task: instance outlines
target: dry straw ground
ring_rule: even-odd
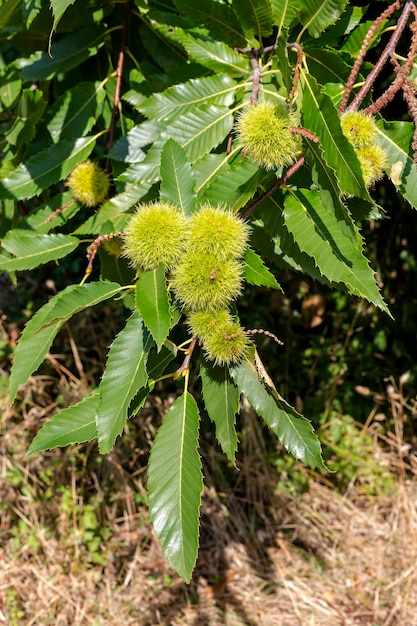
[[[392,487],[375,491],[368,489],[373,477],[355,476],[345,490],[336,489],[329,476],[317,476],[300,467],[299,472],[308,482],[308,490],[291,495],[284,478],[266,460],[264,434],[251,412],[244,411],[242,426],[242,452],[237,470],[226,480],[218,449],[207,445],[205,465],[206,487],[203,500],[201,550],[194,578],[188,587],[179,579],[165,561],[151,531],[144,504],[144,465],[155,427],[163,408],[157,398],[131,425],[113,453],[101,459],[90,445],[78,450],[59,450],[28,459],[23,454],[40,421],[56,412],[55,394],[60,390],[64,402],[79,395],[80,382],[52,357],[57,377],[35,376],[28,384],[16,408],[8,409],[5,392],[1,394],[0,523],[0,623],[9,626],[159,626],[241,626],[417,626],[417,456],[403,436],[404,425],[416,415],[416,402],[405,397],[402,387],[389,382],[384,410],[386,419],[392,419],[393,430],[381,436],[381,405],[372,414],[365,427],[373,436],[373,461],[385,465]]]

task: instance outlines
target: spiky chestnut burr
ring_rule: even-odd
[[[221,309],[214,312],[205,311],[201,311],[190,313],[188,317],[188,323],[192,334],[198,338],[203,348],[208,359],[214,361],[216,365],[228,365],[239,361],[245,354],[251,342],[239,324],[226,309]]]
[[[242,286],[242,264],[234,259],[221,259],[214,255],[189,250],[174,269],[172,276],[171,285],[179,301],[187,308],[193,310],[200,310],[213,311],[229,305],[240,294]]]
[[[76,166],[67,179],[66,184],[71,190],[75,199],[89,207],[93,207],[102,203],[107,197],[110,184],[109,180],[105,172],[95,163],[89,160],[86,160]]]
[[[377,137],[377,129],[375,120],[372,116],[367,115],[360,111],[348,111],[342,115],[340,120],[343,133],[349,140],[356,150],[375,144]]]
[[[293,114],[288,111],[286,105],[279,101],[275,103],[268,101],[262,101],[248,107],[237,117],[236,130],[239,145],[251,159],[268,170],[276,169],[290,165],[295,162],[301,151],[301,138],[298,134],[294,134],[291,130],[296,124]]]
[[[171,269],[178,263],[185,251],[189,225],[189,221],[179,209],[172,205],[165,203],[141,204],[125,229],[124,246],[124,255],[129,259],[132,266],[146,270],[152,270],[162,263],[167,269]]]
[[[214,207],[207,205],[203,205],[193,216],[190,232],[189,242],[189,246],[194,252],[199,253],[213,254],[220,259],[238,259],[243,256],[247,248],[249,233],[249,228],[240,218],[230,211],[221,207]]]

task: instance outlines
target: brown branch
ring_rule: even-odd
[[[131,9],[131,0],[126,0],[125,14],[124,18],[121,44],[116,71],[116,85],[109,131],[109,139],[107,147],[109,153],[114,143],[114,141],[116,118],[117,112],[119,108],[120,102],[121,85],[122,79],[125,53],[127,42],[127,37],[129,21],[129,17]],[[106,172],[110,174],[110,157],[108,156],[106,164]]]
[[[64,204],[53,212],[49,217],[45,219],[43,223],[46,224],[50,222],[56,217],[60,215],[65,209],[72,205],[74,201],[72,200]]]
[[[119,231],[111,234],[103,235],[95,239],[92,244],[88,247],[86,257],[87,255],[88,265],[86,271],[87,276],[92,272],[94,260],[97,253],[98,248],[105,242],[110,240],[116,237],[123,237],[124,235],[123,231]]]
[[[311,131],[302,127],[293,127],[289,129],[291,133],[299,135],[315,143],[319,143],[319,137],[317,136]]]
[[[358,110],[363,100],[371,88],[385,63],[390,56],[394,53],[396,45],[407,23],[409,17],[413,9],[414,4],[414,0],[407,0],[403,8],[402,14],[397,22],[396,28],[380,57],[372,70],[367,77],[364,84],[348,107],[345,109],[348,111],[354,111]],[[391,6],[390,9],[398,4],[398,0]]]
[[[348,78],[343,96],[339,106],[339,114],[341,114],[345,111],[348,100],[357,77],[365,57],[367,49],[371,41],[377,30],[384,20],[390,17],[394,11],[401,7],[401,0],[397,0],[391,5],[374,21],[365,37],[357,58],[355,61],[350,74]]]
[[[285,184],[288,180],[305,162],[305,158],[306,157],[302,156],[286,171],[284,175],[275,182],[269,190],[268,190],[259,198],[251,205],[248,208],[241,216],[241,220],[246,220],[257,208],[277,190]]]
[[[295,96],[297,91],[298,85],[304,53],[302,47],[296,42],[290,43],[286,46],[288,50],[292,49],[297,51],[297,60],[294,74],[293,85],[290,93],[287,99],[287,103],[291,103]]]
[[[189,370],[189,365],[191,360],[192,354],[195,348],[197,342],[197,338],[193,337],[190,344],[189,348],[185,351],[185,357],[181,365],[175,372],[173,376],[174,379],[177,379],[187,371]]]
[[[253,105],[256,103],[259,91],[261,72],[259,62],[259,57],[256,50],[251,50],[249,53],[249,57],[252,68],[252,88],[250,100],[250,104]]]
[[[398,64],[395,68],[396,76],[394,80],[386,91],[370,106],[362,111],[366,114],[371,115],[379,111],[391,101],[407,80],[409,74],[414,64],[417,54],[417,23],[415,22],[410,25],[412,32],[412,40],[406,62],[402,66]]]

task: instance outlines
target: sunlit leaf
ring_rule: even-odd
[[[118,294],[121,289],[120,285],[103,281],[98,283],[91,283],[83,285],[70,285],[52,298],[40,309],[36,313],[26,325],[16,347],[9,383],[10,397],[10,402],[14,402],[19,385],[24,384],[32,373],[36,370],[47,353],[56,335],[65,322],[78,312],[86,308],[97,304]]]
[[[276,289],[281,289],[275,277],[265,265],[260,256],[254,252],[250,247],[246,252],[244,259],[244,273],[245,279],[249,284],[268,287]]]
[[[95,414],[99,399],[98,391],[96,390],[78,403],[60,411],[44,424],[28,448],[27,455],[33,454],[57,447],[63,447],[75,443],[81,443],[93,440],[97,437],[97,432],[95,418]]]
[[[236,415],[239,410],[239,405],[240,393],[233,381],[231,379],[227,369],[223,367],[212,367],[205,362],[200,369],[200,374],[202,382],[202,389],[205,407],[210,418],[214,423],[216,427],[216,437],[222,449],[232,463],[235,463],[235,456],[238,445],[238,439],[235,426]]]
[[[185,393],[172,404],[157,434],[151,449],[148,473],[148,500],[149,512],[155,532],[166,558],[185,581],[189,583],[196,560],[199,540],[199,513],[201,496],[203,485],[200,457],[198,451],[199,414],[195,400],[189,393]]]
[[[320,36],[323,31],[337,20],[347,4],[347,0],[309,0],[300,2],[300,8],[299,17],[300,21],[308,31],[310,35],[316,38]]]
[[[347,237],[340,222],[335,215],[334,208],[330,197],[321,197],[319,191],[301,190],[293,190],[285,199],[284,221],[301,250],[313,257],[320,272],[330,281],[344,283],[351,293],[364,297],[387,313],[387,308],[381,296],[372,271],[367,260],[363,255],[359,240],[356,244],[349,235]]]
[[[321,92],[314,77],[310,75],[305,75],[302,82],[303,88],[303,126],[316,134],[319,139],[323,154],[328,166],[332,167],[337,173],[342,191],[349,194],[356,195],[368,200],[369,196],[364,185],[360,164],[352,146],[342,132],[338,113],[330,98]]]
[[[239,389],[245,396],[254,409],[265,421],[278,438],[281,444],[296,458],[313,467],[325,469],[322,457],[320,443],[312,428],[311,423],[298,413],[275,392],[272,396],[271,389],[267,389],[264,383],[260,379],[255,364],[245,358],[241,363],[230,368],[231,375]]]
[[[130,403],[140,389],[146,386],[148,379],[146,368],[146,362],[148,353],[153,344],[151,337],[144,327],[143,322],[138,313],[134,312],[128,320],[124,329],[117,335],[110,348],[106,364],[106,368],[98,389],[100,397],[96,413],[96,420],[99,449],[102,454],[108,453],[112,448],[116,439],[122,432],[128,416],[128,411]]]
[[[194,211],[196,198],[195,187],[195,178],[191,166],[187,160],[186,154],[183,148],[174,140],[170,138],[162,150],[161,157],[160,173],[161,179],[160,198],[165,201],[181,208],[185,215],[189,215]]]
[[[389,167],[387,169],[387,173],[393,183],[398,190],[408,201],[412,207],[417,208],[417,169],[413,159],[411,144],[415,128],[413,124],[409,122],[386,122],[382,120],[378,122],[378,137],[380,145],[384,148],[388,156]]]
[[[57,144],[53,145],[32,157],[20,165],[8,176],[0,181],[0,199],[8,198],[27,199],[40,194],[42,190],[66,178],[72,170],[76,164],[86,159],[94,148],[97,136],[92,136],[69,141],[61,141]]]
[[[231,48],[221,41],[214,41],[196,33],[192,35],[188,33],[180,33],[179,36],[181,43],[193,59],[202,65],[214,71],[223,73],[228,72],[233,75],[249,74],[249,68],[247,59],[244,55],[240,55]]]
[[[6,270],[10,271],[21,270],[29,270],[53,260],[59,259],[64,257],[74,250],[79,244],[79,240],[72,236],[60,234],[40,234],[29,231],[23,231],[19,229],[15,229],[8,232],[8,233],[1,243],[2,247],[17,258],[10,259],[0,255],[0,270]]]
[[[230,78],[227,74],[219,75],[193,79],[187,82],[172,86],[163,92],[154,94],[144,101],[138,108],[143,113],[152,120],[172,120],[185,113],[192,110],[196,107],[209,104],[230,106],[233,102],[236,88],[235,81]]]
[[[151,334],[160,350],[170,330],[171,318],[170,305],[166,282],[164,266],[162,264],[152,271],[143,272],[136,283],[136,305],[142,317],[144,322]]]

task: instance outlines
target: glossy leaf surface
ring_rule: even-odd
[[[150,516],[157,536],[166,558],[185,581],[189,583],[196,560],[199,540],[199,513],[201,496],[203,485],[200,457],[198,451],[199,414],[195,400],[189,393],[185,393],[172,404],[156,436],[151,450],[148,473],[148,503]]]

